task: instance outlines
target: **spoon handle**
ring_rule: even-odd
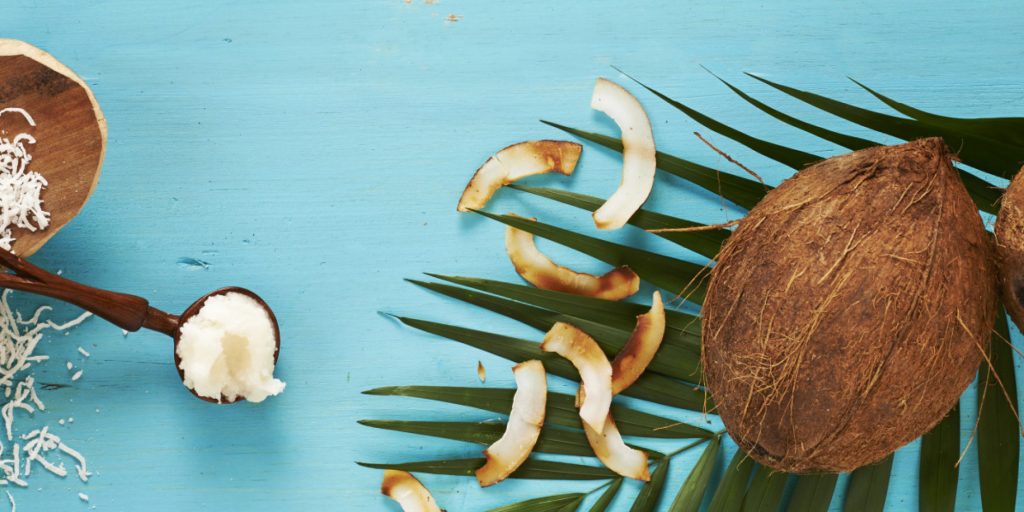
[[[0,287],[19,290],[46,296],[76,305],[95,314],[128,331],[135,331],[145,327],[173,336],[177,323],[177,317],[149,306],[148,301],[141,297],[90,287],[48,272],[5,250],[0,249],[0,264],[14,271],[17,275],[0,273]]]

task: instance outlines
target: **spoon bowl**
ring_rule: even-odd
[[[197,300],[175,319],[176,324],[173,333],[173,355],[176,369],[184,385],[185,376],[181,364],[178,348],[181,336],[181,328],[202,309],[208,299],[215,296],[237,293],[250,297],[258,303],[267,314],[273,327],[275,341],[274,362],[276,366],[280,349],[280,332],[276,318],[271,308],[261,297],[251,290],[239,287],[225,287],[206,294]],[[199,395],[193,388],[185,386],[193,395],[202,400],[213,403],[229,404],[245,398],[231,399],[223,394],[219,400]]]
[[[126,331],[135,331],[144,328],[163,333],[173,338],[175,366],[184,386],[184,373],[178,351],[182,327],[199,312],[209,298],[232,293],[238,293],[253,299],[266,313],[273,327],[274,343],[273,361],[276,366],[280,349],[280,332],[276,317],[267,303],[251,290],[239,287],[227,287],[206,294],[192,304],[179,317],[150,306],[146,299],[138,296],[110,291],[88,286],[47,271],[8,251],[0,249],[0,265],[14,272],[10,273],[0,272],[0,288],[9,288],[37,294],[74,304],[103,318]],[[216,403],[233,403],[239,400],[221,396],[219,400],[201,396],[186,386],[193,395],[205,401]]]

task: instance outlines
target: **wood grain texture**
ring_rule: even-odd
[[[105,119],[92,92],[79,76],[51,55],[25,42],[0,38],[0,108],[22,108],[31,116],[35,125],[30,125],[26,119],[16,116],[7,116],[0,124],[5,133],[27,133],[37,141],[30,148],[32,160],[27,170],[39,172],[49,184],[42,192],[43,207],[51,215],[48,228],[35,231],[13,227],[13,235],[16,239],[11,250],[25,256],[32,254],[69,222],[83,207],[99,180],[107,136]]]
[[[531,329],[416,288],[401,280],[428,271],[518,280],[504,253],[500,224],[455,213],[452,208],[474,169],[497,149],[521,140],[564,136],[536,121],[541,118],[614,134],[614,124],[588,108],[594,78],[603,74],[627,86],[648,109],[659,147],[706,165],[735,170],[691,135],[698,126],[617,75],[610,63],[710,115],[759,136],[827,157],[841,149],[786,127],[745,103],[697,66],[701,63],[770,105],[837,130],[874,140],[877,136],[810,109],[742,76],[743,70],[873,108],[883,107],[844,78],[851,75],[886,94],[951,116],[1024,115],[1024,50],[1019,39],[1024,13],[1011,1],[968,3],[862,0],[841,3],[678,1],[644,2],[627,10],[621,2],[473,2],[465,0],[252,2],[186,0],[173,2],[8,0],[0,4],[5,36],[26,40],[56,55],[92,86],[110,125],[110,142],[101,182],[80,215],[33,257],[33,262],[89,284],[145,296],[160,309],[180,312],[202,293],[231,283],[253,289],[275,307],[283,338],[278,370],[288,389],[258,405],[217,406],[196,400],[182,387],[173,366],[170,340],[153,332],[128,335],[97,319],[41,345],[53,359],[39,368],[40,381],[70,383],[62,361],[71,360],[85,372],[73,386],[43,393],[48,407],[35,421],[76,418],[57,432],[85,454],[97,475],[86,485],[38,474],[29,490],[12,489],[21,510],[77,510],[79,489],[102,511],[394,510],[379,492],[381,474],[352,463],[481,456],[479,446],[371,429],[355,423],[360,418],[485,421],[494,415],[412,399],[363,396],[360,391],[377,386],[409,384],[480,385],[475,373],[478,359],[488,368],[488,388],[512,385],[511,363],[400,326],[376,314],[379,309],[540,339]],[[574,483],[509,482],[481,491],[473,479],[422,475],[421,479],[449,511],[482,510],[515,500],[591,488]],[[702,258],[631,228],[598,234],[588,213],[503,189],[493,200],[492,211],[517,213],[702,263]],[[720,201],[677,179],[659,175],[649,208],[714,224],[735,218]],[[588,144],[573,177],[540,176],[526,182],[606,197],[622,176],[618,156]],[[887,502],[893,510],[916,510],[917,447],[898,452]],[[705,132],[710,141],[776,185],[790,170]],[[976,455],[972,447],[962,464],[957,503],[962,510],[979,510]],[[575,270],[601,274],[609,267],[539,240],[540,250]],[[701,450],[674,459],[665,488],[678,489]],[[718,430],[717,420],[645,405],[649,410]],[[624,510],[640,488],[629,481],[610,510]],[[973,406],[963,408],[961,439],[966,442],[974,421]],[[551,378],[552,391],[573,392],[564,380]],[[53,313],[63,319],[77,312],[68,306]],[[79,344],[93,354],[85,360],[75,352]],[[25,308],[37,301],[21,295]]]

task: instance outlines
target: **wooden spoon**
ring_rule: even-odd
[[[45,229],[34,231],[13,227],[14,244],[11,249],[20,255],[31,255],[73,218],[82,208],[98,182],[107,138],[106,121],[90,89],[80,77],[49,54],[25,42],[0,38],[0,111],[8,110],[0,118],[0,136],[10,139],[19,134],[29,134],[36,142],[30,145],[32,159],[28,170],[38,172],[49,182],[42,192],[43,207],[50,213],[50,225]]]
[[[181,334],[181,326],[198,313],[209,297],[231,293],[241,293],[254,299],[267,313],[273,326],[275,343],[274,361],[276,365],[280,351],[280,331],[275,315],[267,303],[252,291],[238,287],[223,288],[200,297],[179,316],[173,315],[150,306],[147,300],[137,296],[104,290],[84,285],[49,272],[7,251],[0,249],[0,265],[11,269],[16,274],[0,273],[0,288],[8,288],[42,295],[76,305],[105,319],[122,329],[133,332],[143,328],[163,333],[174,338],[174,361],[180,377],[184,383],[184,376],[177,350]],[[187,388],[198,398],[215,403],[231,403],[235,401],[223,395],[220,401],[198,395],[193,389]]]

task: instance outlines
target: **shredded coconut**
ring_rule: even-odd
[[[41,192],[48,184],[47,180],[39,173],[27,169],[32,160],[32,155],[25,146],[35,144],[36,140],[31,134],[19,133],[10,139],[4,136],[7,132],[0,132],[0,248],[10,250],[15,239],[12,233],[12,226],[33,231],[45,229],[49,225],[50,215],[43,208]],[[9,113],[21,114],[34,127],[36,123],[25,110],[18,108],[5,108],[0,111],[0,116]]]
[[[84,356],[82,357],[86,357],[86,358],[90,357],[91,354],[85,350],[85,349],[80,346],[78,348],[78,352]]]
[[[15,420],[19,410],[31,416],[47,408],[38,395],[36,378],[28,371],[34,363],[46,361],[49,356],[34,354],[35,349],[43,337],[45,331],[65,331],[79,324],[91,315],[86,313],[64,324],[58,324],[41,318],[51,308],[45,307],[38,308],[30,318],[25,319],[11,308],[8,299],[11,291],[5,290],[0,296],[0,384],[4,397],[0,402],[0,418],[3,422],[5,443],[0,437],[0,485],[11,485],[28,488],[28,480],[34,468],[38,467],[63,478],[69,473],[64,463],[53,456],[58,454],[65,460],[74,461],[74,474],[84,483],[90,476],[84,455],[66,444],[44,424],[21,435],[16,435]],[[12,510],[15,506],[13,497],[9,494]]]

